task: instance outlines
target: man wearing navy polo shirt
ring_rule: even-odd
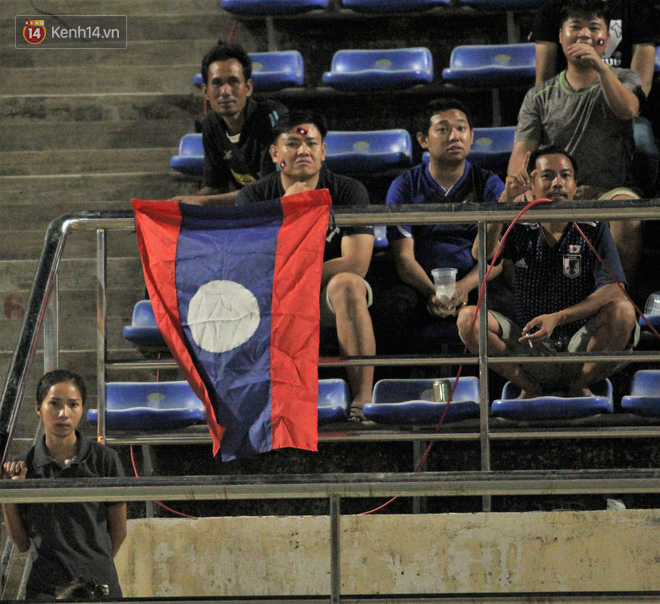
[[[468,297],[479,285],[478,265],[471,252],[477,233],[477,224],[440,224],[388,227],[388,237],[393,253],[397,275],[402,282],[391,289],[380,303],[383,327],[388,331],[382,338],[398,343],[404,333],[444,320],[447,324],[448,331],[455,330],[454,319],[458,308],[468,302]],[[496,174],[478,167],[466,159],[473,141],[472,121],[469,111],[461,102],[454,99],[438,99],[430,102],[416,119],[417,141],[429,153],[429,162],[425,161],[397,177],[390,186],[386,201],[388,205],[410,204],[471,203],[496,203],[504,190],[504,184]],[[436,268],[457,268],[456,292],[446,304],[444,297],[436,297],[431,271]]]
[[[569,396],[593,396],[589,388],[619,368],[622,363],[553,363],[551,357],[561,352],[588,352],[621,351],[634,345],[640,335],[634,309],[612,277],[600,263],[580,233],[581,229],[618,281],[625,286],[625,278],[615,244],[606,222],[575,222],[559,221],[553,222],[516,224],[504,242],[503,257],[514,265],[515,273],[515,310],[513,320],[491,310],[488,317],[488,354],[548,357],[548,363],[496,364],[493,369],[521,388],[521,398],[530,398],[559,391]],[[553,201],[571,201],[575,195],[577,166],[572,157],[559,147],[548,146],[526,155],[523,167],[532,166],[531,175],[521,171],[514,177],[507,177],[507,187],[521,195],[531,189],[534,199],[548,198]],[[460,311],[457,321],[460,336],[474,354],[479,351],[478,323],[468,342],[468,337],[476,307],[468,306]]]

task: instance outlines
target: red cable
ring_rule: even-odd
[[[501,239],[485,275],[480,287],[476,308],[466,341],[469,342],[472,337],[478,316],[478,311],[481,306],[487,282],[498,258],[504,243],[511,230],[520,218],[523,215],[532,207],[539,203],[551,201],[550,199],[541,198],[528,203],[516,216],[505,232]],[[443,412],[438,422],[435,427],[436,432],[440,429],[446,417],[451,402],[462,373],[463,365],[461,364],[458,368],[456,377]],[[431,441],[424,452],[413,472],[419,472],[426,461],[436,441]],[[363,512],[357,515],[368,515],[384,508],[399,497],[395,496],[387,502],[376,508]],[[468,348],[467,342],[463,350],[463,354],[467,354]]]

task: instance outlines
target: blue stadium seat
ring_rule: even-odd
[[[350,91],[364,91],[382,89],[395,89],[408,87],[413,85],[433,82],[433,59],[428,48],[415,48],[372,50],[340,50],[335,53],[332,60],[331,71],[323,74],[323,83],[338,89]]]
[[[412,159],[412,143],[409,133],[402,129],[346,132],[338,131],[329,131],[325,140],[327,147],[326,164],[329,169],[340,173],[357,174],[362,174],[381,172],[390,169],[410,166]]]
[[[110,430],[169,430],[206,422],[205,409],[186,381],[173,382],[107,383],[106,388],[106,427]],[[318,415],[319,425],[347,420],[350,401],[349,389],[345,381],[341,379],[319,380]],[[88,409],[87,420],[92,423],[98,422],[98,409]]]
[[[613,413],[613,399],[612,384],[608,379],[592,387],[594,397],[579,397],[569,398],[561,395],[549,395],[535,398],[520,400],[516,398],[520,393],[520,389],[510,382],[505,383],[501,399],[493,401],[491,408],[492,416],[519,421],[548,420],[562,420],[582,418],[607,413]]]
[[[468,159],[483,168],[502,174],[506,172],[509,159],[513,146],[516,127],[474,128],[474,140],[472,148],[468,156]],[[428,152],[423,152],[422,161],[428,163],[429,159]]]
[[[330,0],[220,0],[220,8],[221,8],[233,14],[247,16],[265,16],[289,14],[293,14],[310,11],[316,9],[322,9],[327,8]]]
[[[202,135],[197,133],[191,133],[183,136],[180,142],[178,155],[172,156],[170,163],[171,168],[181,173],[193,176],[199,176],[203,175],[204,165],[204,152],[203,148]]]
[[[523,44],[489,45],[471,45],[455,47],[451,54],[449,67],[444,69],[442,76],[445,81],[461,86],[477,88],[511,86],[533,83],[535,76],[535,46],[532,42]]]
[[[434,402],[433,379],[406,379],[402,380],[386,379],[377,382],[373,390],[372,403],[365,405],[363,411],[366,418],[375,422],[387,424],[419,424],[438,423],[447,403]],[[479,383],[477,377],[462,377],[459,381],[445,418],[447,422],[479,417]],[[455,379],[450,377],[449,382],[453,388]]]
[[[656,74],[660,74],[660,46],[656,46],[655,59],[655,66],[654,71]]]
[[[543,4],[546,0],[460,0],[462,5],[482,9],[517,10],[524,10],[537,8]]]
[[[275,91],[290,87],[304,86],[304,68],[302,56],[297,50],[256,53],[249,53],[252,63],[252,78],[255,92],[268,92]],[[200,72],[193,77],[193,82],[196,86],[201,87],[203,80]]]
[[[634,374],[631,386],[631,394],[623,397],[621,401],[621,407],[623,411],[643,416],[656,417],[660,417],[660,370],[639,370]]]
[[[448,6],[452,0],[342,0],[342,6],[358,12],[373,13],[405,12],[426,10],[434,8],[438,6]]]
[[[142,300],[137,302],[133,310],[131,325],[123,327],[123,337],[140,348],[168,348],[157,325],[152,305],[150,300]]]
[[[169,430],[206,422],[205,408],[185,380],[175,382],[129,382],[107,383],[106,388],[106,427],[110,430]],[[87,413],[88,422],[96,423],[98,419],[98,409],[89,409]]]
[[[347,421],[348,417],[348,411],[351,400],[347,383],[342,379],[320,379],[319,384],[318,409],[318,424],[322,425],[335,422]]]

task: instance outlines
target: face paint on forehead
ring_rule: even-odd
[[[297,128],[296,129],[296,133],[304,137],[306,137],[308,134],[308,130],[304,128],[300,127],[299,127]]]

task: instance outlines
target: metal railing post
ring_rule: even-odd
[[[97,368],[97,405],[98,409],[97,432],[97,439],[99,443],[105,443],[106,437],[106,368],[107,346],[107,246],[105,229],[100,228],[96,230],[97,240]]]
[[[340,495],[333,493],[329,495],[330,513],[330,559],[331,581],[330,591],[331,595],[331,604],[338,604],[340,601],[341,585],[341,568],[340,545],[341,536],[340,529],[341,512],[340,509]]]

